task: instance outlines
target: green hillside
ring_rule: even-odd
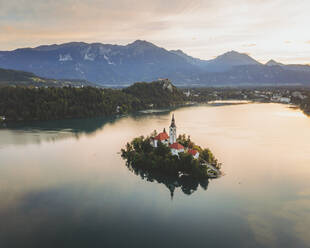
[[[28,72],[12,70],[4,69],[0,68],[0,86],[33,86],[42,87],[46,86],[51,87],[77,86],[81,87],[82,86],[96,86],[96,84],[81,80],[60,80],[48,79],[36,76],[35,74]]]
[[[0,116],[5,116],[8,121],[39,120],[50,120],[74,118],[84,118],[91,117],[108,116],[133,112],[139,110],[160,107],[170,107],[184,103],[184,94],[180,91],[167,80],[161,80],[150,83],[137,83],[130,87],[122,90],[110,89],[103,89],[92,87],[85,87],[81,88],[73,87],[11,87],[9,86],[0,88]]]
[[[142,82],[136,83],[129,87],[124,89],[123,91],[128,94],[137,97],[145,107],[161,107],[172,106],[180,104],[184,102],[185,98],[184,94],[171,83],[167,78],[163,80],[155,81],[150,83]]]

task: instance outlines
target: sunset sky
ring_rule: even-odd
[[[289,0],[112,0],[0,0],[0,50],[10,50],[22,47],[33,47],[38,45],[60,43],[75,41],[96,42],[119,44],[126,44],[138,39],[146,40],[167,49],[180,49],[190,55],[204,59],[210,59],[227,51],[234,50],[247,53],[262,62],[266,62],[271,58],[284,63],[303,63],[310,64],[310,0],[304,0],[293,1]]]

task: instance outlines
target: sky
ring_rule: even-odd
[[[189,55],[203,59],[211,59],[225,52],[234,50],[248,54],[261,62],[266,62],[271,59],[284,63],[310,64],[310,0],[304,0],[293,1],[289,0],[8,0],[0,0],[0,50],[11,50],[22,47],[33,47],[45,44],[57,44],[74,41],[95,42],[126,45],[138,39],[146,40],[166,49],[180,49]]]

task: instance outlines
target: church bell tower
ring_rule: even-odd
[[[175,123],[174,114],[172,116],[171,124],[169,128],[169,137],[170,135],[169,139],[171,145],[172,144],[176,142],[176,127]]]

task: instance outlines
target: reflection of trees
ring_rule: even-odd
[[[5,130],[26,132],[27,133],[36,133],[40,134],[32,138],[28,136],[24,142],[18,142],[18,144],[39,144],[45,141],[46,142],[61,140],[72,137],[79,138],[83,135],[92,135],[103,128],[106,124],[114,124],[119,118],[124,116],[112,116],[110,117],[101,117],[95,118],[75,119],[54,120],[46,121],[33,121],[11,122],[5,123],[5,125],[0,124],[0,130]],[[147,114],[137,112],[130,115],[129,116],[135,120],[138,121],[146,116]],[[151,115],[166,115],[168,110],[163,112],[157,113],[151,113]],[[3,145],[6,145],[5,140],[0,140],[0,146],[2,141]]]
[[[171,195],[171,199],[173,199],[175,189],[177,188],[181,188],[182,192],[185,194],[189,195],[193,193],[197,190],[199,185],[205,190],[207,190],[208,185],[209,181],[208,179],[198,179],[188,175],[169,175],[161,173],[157,171],[151,171],[143,168],[139,168],[137,167],[132,163],[126,163],[126,165],[130,171],[131,171],[135,174],[140,176],[142,179],[146,179],[147,181],[161,183],[159,184],[164,184],[169,190]]]
[[[113,118],[103,118],[81,119],[60,120],[52,121],[43,121],[21,122],[11,122],[7,123],[5,127],[6,129],[15,133],[21,132],[26,135],[19,136],[13,139],[14,143],[17,140],[16,144],[39,144],[42,142],[53,142],[73,137],[77,139],[84,135],[92,135],[103,128],[107,124],[112,124],[118,119],[115,117]],[[6,140],[4,136],[4,138],[0,140],[0,144],[6,145],[13,140],[9,136]]]
[[[13,130],[30,131],[34,130],[43,131],[60,131],[67,130],[72,132],[76,134],[83,133],[90,134],[102,128],[106,124],[115,122],[116,117],[112,118],[100,118],[78,119],[57,120],[47,121],[17,122],[7,123],[7,128]]]

